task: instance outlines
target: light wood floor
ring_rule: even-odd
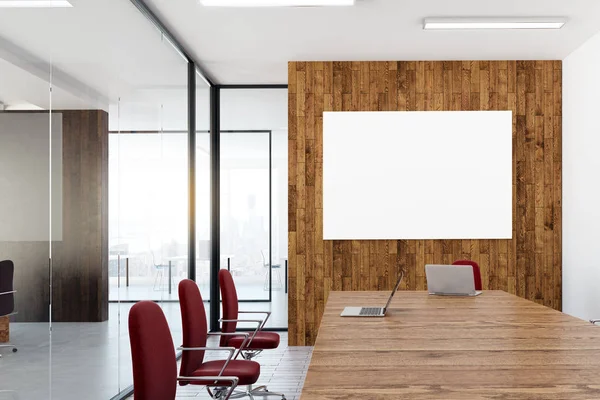
[[[286,332],[281,332],[281,343],[279,348],[274,350],[265,351],[254,360],[261,364],[261,375],[257,385],[267,385],[270,391],[284,393],[288,400],[296,400],[300,398],[300,393],[302,389],[312,354],[312,347],[287,347],[288,337]],[[187,399],[191,398],[204,399],[210,398],[203,387],[195,387],[190,385],[185,387],[178,387],[177,399]],[[216,346],[218,343],[216,338],[210,338],[208,346]],[[268,397],[268,399],[277,399],[277,397]],[[207,357],[212,355],[208,354]]]

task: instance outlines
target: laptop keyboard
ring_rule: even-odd
[[[359,315],[364,316],[370,316],[381,315],[382,311],[382,308],[380,307],[364,307],[360,309]]]

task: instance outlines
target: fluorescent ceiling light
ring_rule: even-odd
[[[356,0],[200,0],[200,3],[205,6],[220,7],[309,7],[332,6],[353,6]]]
[[[430,30],[479,30],[502,29],[561,29],[567,21],[563,18],[429,18],[424,20],[423,29]]]
[[[0,0],[0,8],[61,8],[72,7],[71,3],[66,0]]]

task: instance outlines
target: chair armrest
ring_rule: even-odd
[[[600,323],[600,319],[593,319],[589,321],[589,322],[593,324],[596,324]]]
[[[5,292],[0,292],[0,295],[5,295],[17,293],[17,291],[15,290],[11,291]]]
[[[238,357],[241,350],[242,349],[246,346],[248,339],[250,335],[248,332],[233,332],[229,333],[219,332],[210,332],[206,335],[211,336],[244,336],[245,338],[240,347],[240,349],[238,349],[238,353],[235,355],[234,360]]]
[[[226,320],[224,319],[220,319],[219,322],[252,322],[257,323],[257,326],[252,335],[246,346],[249,346],[256,335],[261,328],[264,322],[264,320],[256,320],[236,319],[230,319]]]
[[[219,322],[247,322],[258,323],[259,325],[260,326],[263,322],[263,320],[259,320],[243,319],[219,319]]]
[[[239,379],[238,377],[230,376],[222,376],[218,377],[210,376],[199,376],[189,377],[183,376],[179,376],[178,375],[177,380],[191,381],[198,380],[213,380],[213,379],[217,381],[229,381],[234,382],[237,386],[237,382],[240,380]]]
[[[180,347],[176,350],[189,351],[229,351],[230,353],[227,359],[218,375],[220,377],[222,375],[237,349],[233,347],[194,347],[190,348],[184,347]]]
[[[14,312],[8,314],[0,315],[0,317],[10,317],[16,315],[18,315],[18,312],[14,311]]]
[[[249,336],[249,333],[247,332],[232,332],[228,333],[222,332],[210,332],[206,335],[211,336]]]
[[[266,316],[260,328],[261,331],[264,327],[267,321],[270,317],[272,313],[271,311],[238,311],[238,314],[266,314]]]
[[[178,347],[177,350],[188,351],[233,351],[237,350],[233,347]]]

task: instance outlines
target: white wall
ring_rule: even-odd
[[[600,34],[597,34],[565,59],[563,63],[563,312],[585,319],[600,318],[600,118],[600,73]]]

